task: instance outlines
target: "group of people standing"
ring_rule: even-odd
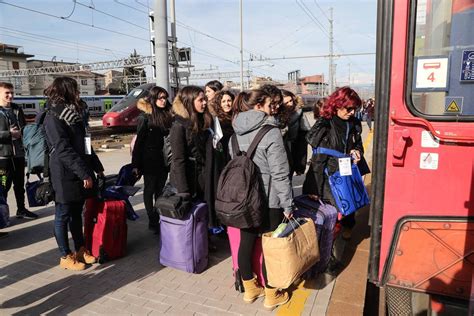
[[[239,267],[245,288],[244,301],[251,302],[265,294],[264,306],[270,309],[288,301],[288,295],[284,290],[271,288],[266,282],[264,289],[259,286],[252,271],[252,253],[257,238],[262,232],[275,230],[285,217],[291,218],[293,210],[292,178],[294,174],[301,175],[306,172],[308,144],[314,147],[322,146],[351,154],[355,163],[359,162],[363,154],[361,136],[362,128],[359,120],[353,116],[361,105],[361,100],[355,91],[348,87],[340,88],[322,104],[315,124],[311,126],[303,113],[297,97],[291,92],[269,85],[253,90],[241,92],[236,96],[217,81],[211,81],[203,88],[196,86],[187,86],[179,90],[172,104],[167,101],[169,93],[160,87],[152,88],[149,95],[138,103],[143,112],[139,120],[136,143],[132,155],[133,164],[137,173],[145,175],[144,197],[146,210],[149,217],[149,228],[158,230],[159,215],[153,207],[154,200],[159,196],[169,172],[169,182],[181,194],[198,201],[206,201],[209,209],[209,228],[218,228],[220,224],[216,216],[214,205],[219,176],[225,166],[235,154],[229,144],[232,135],[236,134],[239,150],[245,152],[256,135],[263,126],[270,125],[274,127],[261,140],[252,159],[257,167],[265,189],[268,206],[263,225],[256,228],[242,229],[238,258]],[[326,168],[331,172],[338,170],[337,159],[326,155],[313,155],[302,191],[316,199],[322,199],[335,205],[329,186]],[[351,230],[355,223],[353,215],[343,219],[346,238],[350,238]],[[169,167],[162,158],[164,146],[169,146],[171,151],[171,162]],[[262,273],[266,276],[264,263]]]
[[[263,137],[252,157],[265,191],[267,205],[262,226],[242,230],[238,256],[238,262],[245,290],[244,301],[251,302],[264,295],[264,306],[271,309],[288,301],[288,293],[283,289],[272,288],[265,279],[264,288],[258,284],[252,271],[252,254],[257,237],[263,232],[275,230],[285,217],[291,219],[293,211],[292,176],[306,174],[302,192],[335,205],[328,182],[328,175],[338,169],[337,159],[326,155],[313,154],[307,171],[308,144],[315,148],[319,146],[337,150],[352,156],[356,164],[363,156],[361,121],[353,116],[362,103],[356,92],[348,87],[340,88],[320,104],[315,114],[316,122],[312,127],[302,111],[301,101],[292,92],[269,85],[235,94],[216,81],[211,81],[203,88],[196,86],[185,86],[179,91],[171,104],[168,91],[158,86],[153,87],[147,96],[138,101],[137,105],[141,112],[137,129],[137,137],[132,153],[132,165],[136,174],[144,176],[144,202],[151,230],[159,232],[159,215],[153,205],[167,182],[182,196],[208,204],[210,233],[222,231],[214,206],[219,175],[235,154],[229,144],[231,137],[235,133],[240,152],[245,152],[258,132],[265,126],[273,126]],[[50,162],[50,175],[55,194],[55,210],[54,233],[61,254],[60,267],[78,271],[96,261],[85,248],[82,227],[82,212],[85,199],[97,191],[96,179],[103,176],[104,168],[91,146],[90,136],[87,132],[87,112],[84,103],[80,101],[77,81],[68,77],[59,77],[45,90],[47,108],[44,124]],[[18,162],[14,159],[5,160],[3,156],[14,157],[15,141],[21,138],[22,119],[6,106],[2,96],[0,116],[0,172],[5,173],[24,168],[24,164],[11,168]],[[353,215],[342,219],[349,239],[351,229],[355,223]],[[20,200],[17,216],[29,215]],[[71,251],[68,242],[68,227],[72,234],[75,252]],[[265,262],[261,269],[266,280]],[[215,246],[210,242],[210,251]]]

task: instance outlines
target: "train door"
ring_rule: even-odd
[[[428,293],[442,298],[449,297],[467,301],[474,291],[472,287],[474,258],[474,0],[380,0],[378,10],[376,114],[372,188],[371,223],[372,227],[371,256],[369,275],[371,281],[388,289],[401,289],[405,292]]]

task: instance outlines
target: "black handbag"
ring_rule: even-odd
[[[176,192],[178,191],[168,183],[163,190],[162,195],[156,200],[155,204],[155,208],[158,213],[162,216],[170,218],[178,219],[182,219],[188,214],[191,209],[192,205],[191,196],[186,193],[181,194]]]
[[[40,205],[46,205],[50,202],[54,200],[55,194],[51,183],[48,178],[45,178],[37,185],[35,195],[35,199],[39,206]]]

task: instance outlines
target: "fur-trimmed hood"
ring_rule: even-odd
[[[181,116],[181,117],[185,119],[189,119],[190,117],[190,116],[183,103],[181,99],[178,95],[174,100],[172,105],[172,109],[175,115]]]
[[[146,99],[142,98],[140,98],[137,103],[137,108],[143,112],[147,114],[152,114],[152,106]]]

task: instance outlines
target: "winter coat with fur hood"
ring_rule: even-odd
[[[207,129],[193,134],[190,116],[184,105],[178,97],[173,101],[173,110],[175,117],[170,132],[170,139],[172,156],[170,172],[170,180],[172,185],[177,189],[178,193],[188,193],[195,198],[203,199],[205,184],[207,178],[205,174],[206,154],[207,149],[211,140],[210,133]]]
[[[162,126],[156,126],[151,123],[152,105],[145,99],[141,98],[137,103],[137,108],[142,111],[138,120],[136,141],[132,153],[132,165],[139,170],[141,174],[160,175],[167,175],[168,171],[165,165],[163,152],[164,140],[169,133],[169,129]]]

